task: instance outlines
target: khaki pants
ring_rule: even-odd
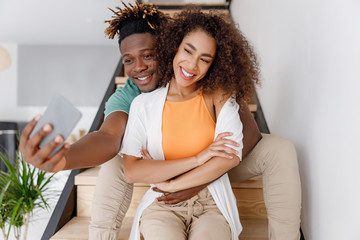
[[[264,201],[266,206],[269,223],[269,240],[296,240],[300,239],[300,230],[301,196],[301,186],[296,152],[293,144],[286,139],[273,135],[263,134],[263,138],[239,165],[235,168],[229,171],[229,177],[231,182],[239,182],[258,175],[262,175],[263,181],[263,185]]]
[[[300,225],[301,195],[301,189],[297,158],[295,149],[292,143],[285,139],[274,135],[263,134],[263,138],[240,164],[229,172],[230,180],[234,182],[242,181],[258,175],[263,175],[263,183],[264,199],[267,210],[269,222],[269,240],[296,240],[300,239],[299,229]],[[131,200],[132,190],[132,185],[126,183],[123,173],[122,164],[122,160],[118,157],[117,157],[102,165],[95,190],[89,233],[90,239],[105,240],[116,240],[124,216]]]
[[[144,210],[140,219],[140,230],[141,234],[145,240],[197,240],[201,239],[214,240],[231,240],[231,232],[229,224],[227,222],[216,205],[210,193],[207,188],[202,190],[195,196],[188,200],[172,205],[168,205],[161,202],[154,202]]]
[[[123,170],[123,159],[118,155],[102,165],[97,179],[92,206],[92,214],[89,229],[89,240],[116,240],[124,217],[127,211],[131,201],[133,189],[133,185],[126,182]]]

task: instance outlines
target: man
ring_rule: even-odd
[[[125,9],[119,9],[111,21],[107,21],[110,25],[105,32],[112,39],[116,34],[120,34],[119,43],[120,51],[123,57],[125,71],[129,78],[124,88],[118,88],[114,94],[109,98],[105,111],[105,119],[99,130],[88,134],[72,145],[65,144],[58,153],[50,158],[50,153],[64,140],[61,136],[57,136],[47,145],[41,149],[38,148],[40,142],[52,129],[51,125],[47,124],[29,139],[29,135],[39,119],[35,117],[23,130],[20,142],[20,150],[23,154],[24,160],[38,168],[52,172],[68,169],[84,168],[103,164],[100,171],[94,195],[92,217],[89,230],[89,239],[116,239],[124,216],[130,203],[132,192],[132,186],[125,181],[122,168],[122,160],[117,156],[126,125],[131,101],[142,92],[153,91],[157,86],[157,64],[153,57],[154,35],[157,26],[167,19],[163,14],[151,5],[139,4],[129,7],[124,4]],[[263,175],[264,197],[269,219],[269,231],[270,239],[299,239],[300,215],[300,183],[296,155],[293,145],[288,141],[279,137],[268,135],[261,136],[254,120],[245,103],[239,103],[243,106],[239,112],[244,127],[243,132],[243,161],[229,173],[231,181],[242,181],[257,175]],[[189,199],[207,185],[205,185],[175,193],[167,194],[157,200],[172,204]]]

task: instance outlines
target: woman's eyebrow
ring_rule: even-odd
[[[190,43],[186,43],[186,45],[187,45],[194,50],[196,50],[195,46],[194,46]]]
[[[196,51],[197,50],[195,46],[190,43],[187,43],[185,44],[193,50]],[[214,58],[212,55],[207,53],[203,53],[202,56],[205,56],[210,58]]]

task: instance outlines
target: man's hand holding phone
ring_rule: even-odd
[[[70,150],[70,145],[64,142],[71,132],[81,117],[81,114],[68,100],[61,96],[56,96],[51,101],[43,116],[37,116],[29,123],[25,127],[22,132],[19,147],[25,161],[40,169],[50,172],[56,172],[64,169],[66,162],[65,154]]]
[[[64,142],[63,136],[59,135],[55,136],[55,138],[42,148],[39,148],[40,142],[51,132],[53,128],[50,124],[46,124],[40,129],[30,137],[30,135],[41,116],[40,114],[30,121],[23,130],[21,135],[19,147],[21,152],[23,156],[24,161],[42,170],[49,172],[57,172],[64,169],[66,163],[65,154],[69,151],[70,147],[69,143],[65,143],[57,153],[52,156],[49,155],[58,147]]]

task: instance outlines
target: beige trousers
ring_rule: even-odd
[[[274,135],[263,134],[263,138],[240,164],[229,172],[230,180],[234,182],[243,181],[257,175],[263,175],[263,185],[264,199],[267,210],[269,222],[269,240],[296,240],[300,239],[299,229],[300,225],[301,195],[301,189],[297,158],[295,149],[292,143],[285,139]],[[102,165],[95,190],[94,199],[92,207],[92,215],[89,230],[89,235],[91,240],[116,240],[118,235],[123,218],[127,210],[131,200],[132,190],[132,185],[126,183],[123,172],[121,157],[116,157]]]
[[[197,240],[201,239],[214,240],[231,240],[231,231],[229,225],[216,205],[210,193],[206,187],[196,195],[188,200],[172,205],[168,205],[161,202],[154,202],[144,210],[140,219],[140,230],[141,234],[145,240]]]
[[[133,185],[126,182],[123,170],[123,159],[118,155],[102,165],[97,179],[92,206],[92,213],[89,228],[89,240],[116,240],[124,217],[129,207],[131,201],[133,189]]]
[[[263,134],[263,138],[238,166],[229,172],[230,182],[239,182],[258,175],[262,175],[264,200],[266,206],[269,223],[269,240],[300,240],[300,224],[301,202],[301,186],[296,152],[293,144],[285,138],[267,134]]]

